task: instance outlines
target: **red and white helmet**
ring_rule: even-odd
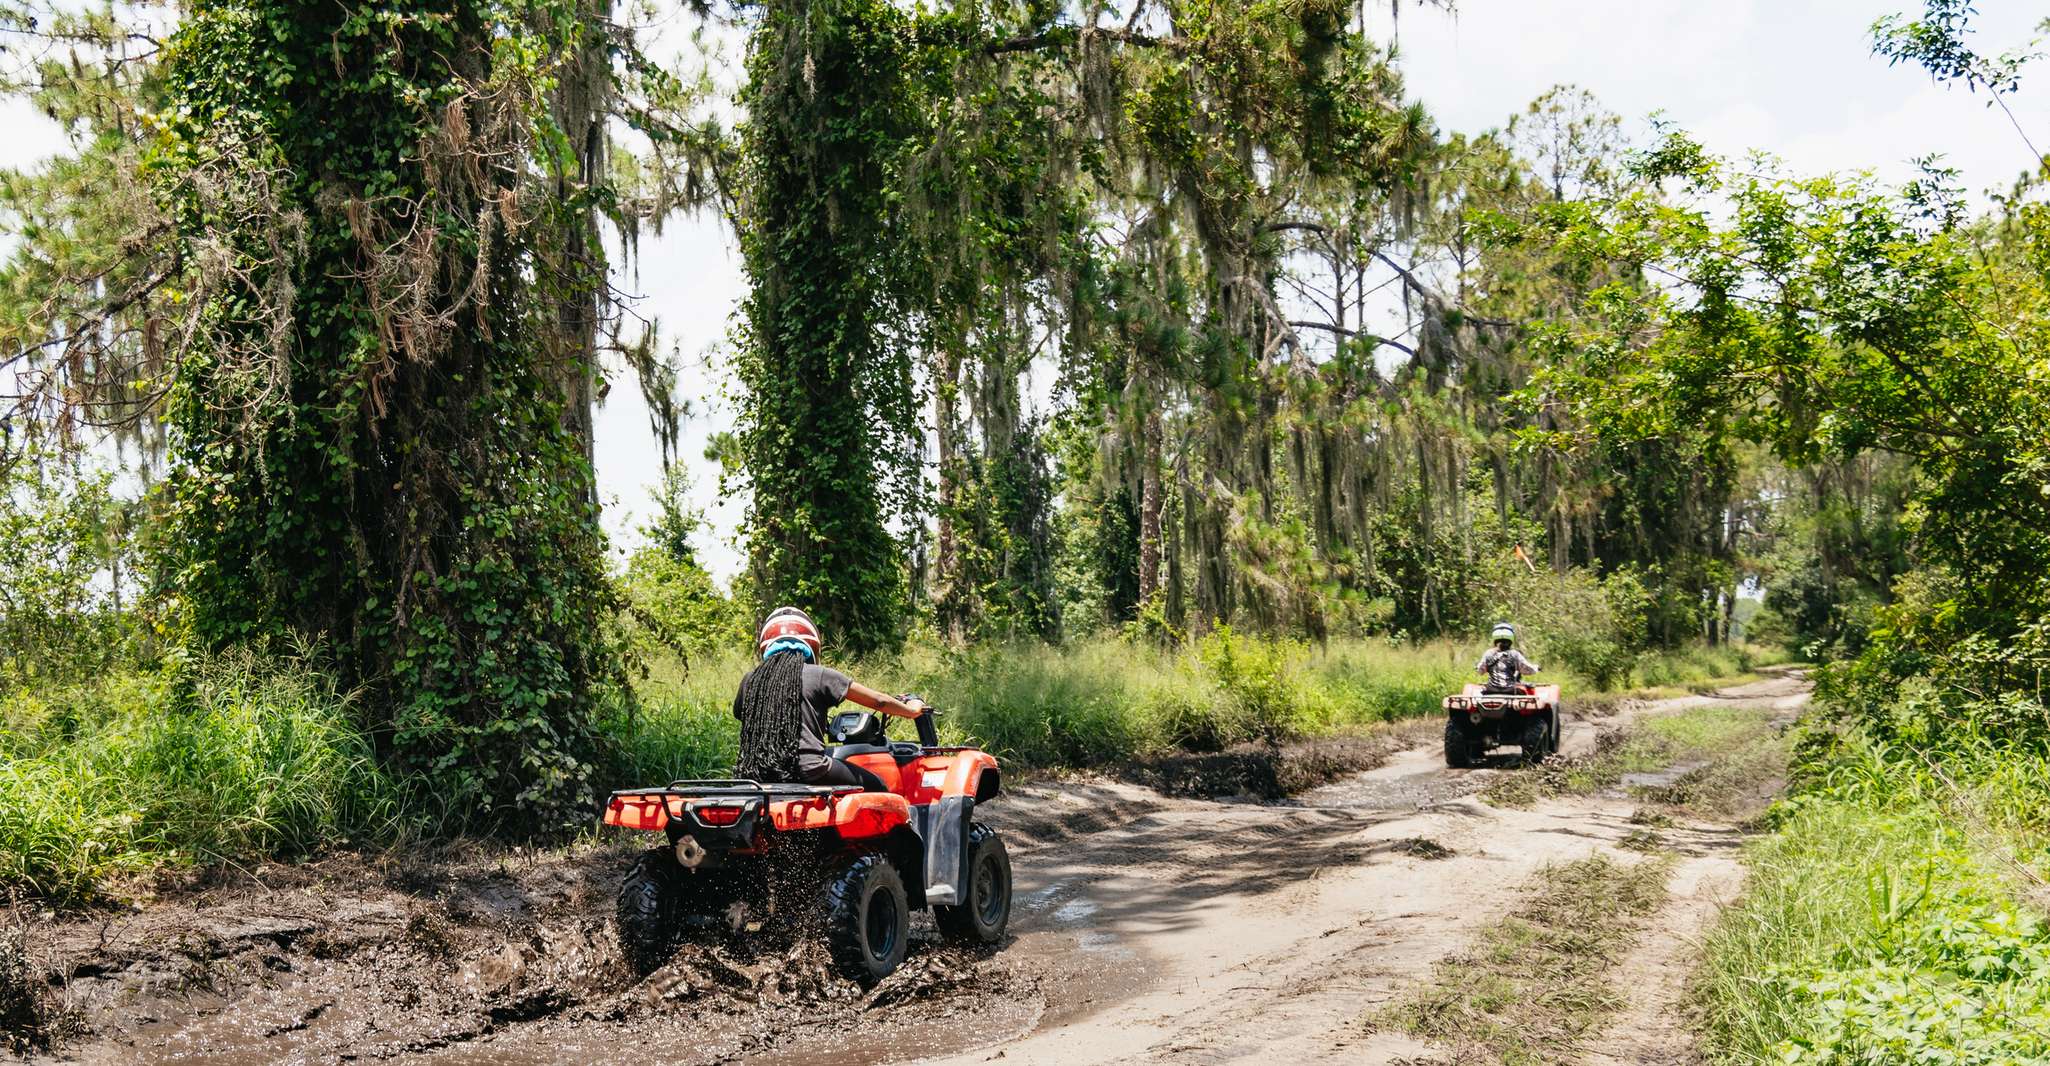
[[[758,638],[757,653],[765,657],[774,645],[785,643],[801,645],[807,652],[807,657],[815,661],[823,643],[819,629],[803,611],[794,607],[784,606],[771,612],[761,627]]]

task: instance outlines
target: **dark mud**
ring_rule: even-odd
[[[1414,745],[1415,737],[1407,730],[1364,733],[1286,744],[1243,744],[1212,753],[1174,753],[1120,767],[1119,777],[1176,797],[1216,798],[1239,797],[1262,800],[1280,800],[1383,765],[1393,755]]]
[[[1044,959],[1033,949],[978,953],[943,943],[924,915],[915,922],[910,959],[888,980],[866,989],[833,974],[813,941],[690,943],[646,980],[635,979],[620,955],[609,921],[618,879],[644,841],[635,839],[540,852],[453,848],[398,858],[340,856],[312,863],[225,870],[168,880],[128,907],[65,915],[10,908],[24,931],[13,1000],[0,986],[0,1011],[19,999],[21,1018],[5,1017],[6,1052],[38,1061],[98,1063],[308,1063],[415,1060],[467,1063],[697,1063],[885,1061],[968,1047],[1085,1006],[1105,981],[1121,980],[1130,960],[1113,960],[1049,992],[1043,985]],[[1076,780],[1055,787],[1005,830],[1019,856],[1078,835],[1127,824],[1157,807],[1138,789]],[[1070,950],[1071,936],[1045,949]]]

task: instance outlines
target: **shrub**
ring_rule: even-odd
[[[100,878],[159,865],[300,854],[347,842],[390,842],[417,821],[352,720],[348,700],[325,673],[300,658],[260,667],[246,657],[191,663],[174,685],[137,675],[117,675],[95,685],[7,706],[5,748],[13,757],[0,765],[0,880],[61,900],[89,895]]]
[[[1230,626],[1220,626],[1197,642],[1196,654],[1216,686],[1225,714],[1224,733],[1232,740],[1256,740],[1274,743],[1298,734],[1307,698],[1292,669],[1302,657],[1302,648],[1295,642],[1235,635]]]
[[[1781,809],[1778,833],[1753,849],[1747,895],[1710,933],[1701,988],[1711,1049],[1732,1060],[1792,1063],[1919,1062],[1986,1064],[2039,1061],[2050,1055],[2050,929],[2006,894],[1997,877],[1979,863],[1934,805],[1916,804],[1896,813],[1872,809],[1856,798],[1812,794]]]

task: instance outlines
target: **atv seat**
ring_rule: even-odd
[[[854,756],[872,754],[890,754],[900,766],[924,755],[924,749],[916,743],[897,741],[886,745],[868,744],[839,744],[829,748],[828,757],[842,761]]]
[[[1522,684],[1500,685],[1489,684],[1482,686],[1482,695],[1535,695],[1535,686]]]

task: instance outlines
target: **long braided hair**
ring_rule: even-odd
[[[810,712],[803,693],[803,667],[807,659],[801,651],[787,648],[772,653],[744,677],[740,686],[736,708],[741,724],[739,753],[735,771],[736,778],[764,781],[793,781],[797,779],[797,749],[801,735],[802,716]]]

